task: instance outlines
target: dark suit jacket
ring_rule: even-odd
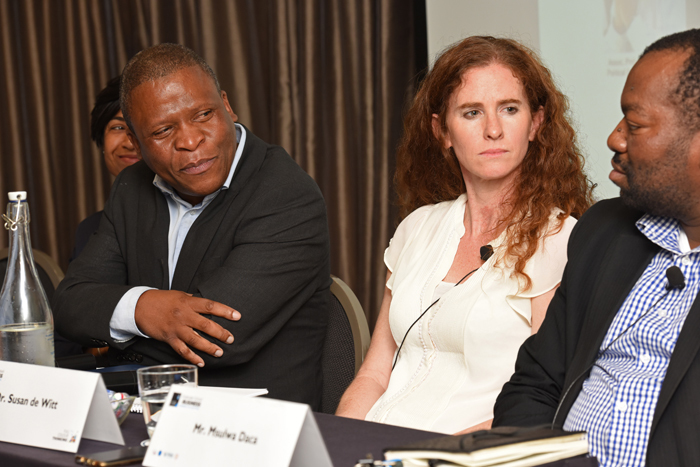
[[[76,230],[74,246],[71,256],[69,259],[69,263],[78,257],[88,242],[91,236],[97,232],[102,214],[103,211],[98,211],[89,216],[82,221],[81,221]]]
[[[496,400],[494,426],[524,426],[551,423],[561,398],[561,407],[554,424],[562,426],[595,360],[602,341],[614,317],[632,288],[659,248],[640,233],[634,224],[643,214],[624,206],[619,199],[597,202],[578,222],[569,240],[568,261],[561,284],[548,309],[546,318],[538,333],[525,341],[519,352],[515,373]],[[700,340],[700,304],[696,298],[690,310],[673,353],[653,417],[647,453],[647,466],[700,465],[700,445],[697,441],[700,425]]]
[[[69,263],[73,261],[82,251],[92,235],[96,233],[102,216],[102,211],[98,211],[81,221],[77,228],[75,238],[74,247],[69,259]],[[54,338],[55,356],[58,358],[83,354],[84,350],[83,346],[71,341],[55,331]],[[53,295],[48,299],[52,300]]]
[[[199,353],[206,365],[200,371],[200,384],[208,385],[268,388],[271,397],[307,403],[319,408],[321,381],[320,357],[324,339],[330,296],[329,240],[324,200],[316,184],[290,157],[282,148],[268,145],[248,131],[245,147],[229,189],[221,191],[194,222],[184,242],[170,287],[223,303],[240,311],[242,318],[237,323],[215,317],[211,318],[231,331],[235,340],[230,346],[217,341],[225,352],[220,359]],[[112,364],[137,363],[149,365],[184,361],[167,343],[138,337],[118,344],[110,337],[109,324],[114,308],[125,292],[136,285],[168,290],[168,243],[169,213],[164,195],[153,185],[154,173],[142,162],[123,170],[115,181],[98,230],[79,257],[71,263],[54,299],[55,328],[63,335],[86,346],[111,345]]]

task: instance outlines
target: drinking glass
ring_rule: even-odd
[[[152,436],[162,408],[171,386],[178,384],[197,386],[198,379],[197,366],[189,364],[169,364],[139,368],[137,372],[138,387],[143,409],[143,413],[149,438]],[[147,440],[143,443],[147,444]]]

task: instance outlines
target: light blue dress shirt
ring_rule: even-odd
[[[168,252],[169,284],[171,284],[183,243],[192,225],[212,200],[223,190],[229,188],[234,173],[242,154],[246,139],[246,131],[242,125],[235,124],[238,146],[227,178],[221,188],[205,197],[202,202],[194,206],[183,200],[169,184],[156,174],[153,183],[163,194],[167,202],[170,219],[168,238]],[[139,330],[135,322],[135,309],[140,296],[145,292],[154,288],[138,286],[132,288],[122,296],[113,313],[110,323],[110,335],[117,342],[127,341],[135,336],[148,337]]]

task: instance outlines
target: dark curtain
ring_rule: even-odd
[[[6,200],[6,191],[27,190],[33,217],[31,226],[33,246],[53,256],[64,269],[72,248],[75,227],[84,217],[103,208],[112,180],[89,136],[89,114],[96,94],[140,49],[161,42],[176,42],[189,46],[205,58],[217,74],[240,121],[266,141],[282,145],[318,183],[327,201],[332,247],[332,270],[356,291],[372,325],[380,307],[384,276],[383,253],[397,222],[392,185],[395,146],[401,131],[401,117],[405,102],[412,96],[417,74],[427,65],[424,1],[381,0],[0,0],[0,199]],[[0,228],[0,246],[7,243],[6,231]]]

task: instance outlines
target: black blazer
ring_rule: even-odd
[[[582,216],[571,235],[568,250],[568,261],[561,284],[548,308],[547,315],[539,332],[525,341],[519,352],[515,372],[497,399],[494,411],[494,426],[528,426],[552,422],[557,406],[565,391],[571,386],[563,399],[554,424],[561,427],[578,395],[612,320],[636,282],[660,248],[639,232],[634,224],[643,213],[625,207],[619,199],[600,201]],[[653,417],[647,453],[647,466],[700,465],[700,445],[697,441],[700,425],[700,340],[700,305],[696,297],[685,322],[672,356]]]
[[[330,296],[330,255],[325,204],[317,185],[290,157],[282,148],[266,144],[248,130],[245,148],[228,190],[222,190],[205,209],[192,226],[184,242],[170,287],[220,302],[239,310],[243,318],[237,322],[211,318],[231,331],[235,341],[230,345],[217,341],[225,353],[218,359],[194,350],[204,359],[205,366],[200,372],[200,384],[207,385],[268,388],[271,397],[308,403],[317,409],[320,404],[321,373],[320,359],[325,333]],[[86,346],[110,345],[111,364],[138,363],[149,365],[184,361],[167,343],[138,337],[123,343],[116,342],[110,337],[109,324],[114,308],[125,292],[137,285],[168,290],[168,245],[169,214],[165,197],[153,184],[154,173],[142,161],[124,170],[115,181],[97,233],[90,240],[80,256],[71,263],[54,297],[55,328],[65,336]]]
[[[74,246],[72,253],[69,259],[69,263],[73,261],[77,257],[78,257],[88,242],[91,236],[97,232],[102,215],[102,211],[98,211],[89,216],[82,221],[81,221],[76,230]]]

